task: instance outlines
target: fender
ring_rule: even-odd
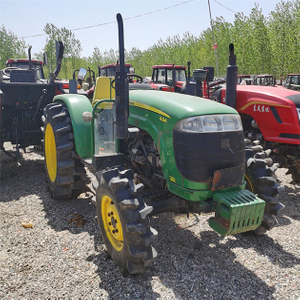
[[[93,122],[86,123],[83,121],[82,114],[83,112],[87,111],[92,113],[92,106],[89,100],[86,96],[74,94],[62,94],[54,97],[53,102],[61,102],[65,103],[68,109],[72,123],[73,133],[74,133],[75,147],[77,154],[82,158],[90,158],[93,152],[92,150],[93,132],[92,130]]]

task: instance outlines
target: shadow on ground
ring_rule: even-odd
[[[160,233],[154,244],[159,256],[147,272],[141,275],[124,277],[121,271],[107,255],[100,234],[98,226],[93,220],[96,214],[95,208],[91,203],[91,194],[88,190],[78,198],[65,201],[57,201],[50,198],[44,178],[45,178],[44,162],[42,157],[36,160],[21,160],[21,165],[15,170],[11,165],[1,165],[1,202],[17,201],[21,198],[35,194],[42,200],[48,225],[56,231],[68,230],[71,234],[79,234],[86,231],[94,241],[94,254],[86,254],[86,261],[94,263],[97,268],[96,273],[100,281],[99,288],[104,290],[110,298],[138,298],[155,299],[160,297],[159,291],[163,290],[173,298],[197,299],[201,298],[218,299],[242,298],[246,295],[253,299],[262,298],[273,299],[275,288],[272,284],[268,284],[259,277],[259,270],[250,270],[238,261],[234,249],[242,248],[245,253],[245,262],[247,258],[247,252],[254,249],[259,255],[266,256],[271,264],[283,268],[288,268],[299,264],[300,260],[286,250],[267,235],[258,237],[238,235],[232,238],[224,238],[212,231],[199,228],[193,232],[188,229],[178,228],[172,214],[152,218],[151,224]],[[68,222],[73,214],[81,214],[85,223],[78,227],[72,222]],[[286,190],[285,193],[299,195],[299,188]],[[287,206],[292,202],[296,201],[297,196],[282,201]],[[287,216],[298,215],[299,211],[287,209]],[[15,189],[11,189],[11,180],[13,180]]]

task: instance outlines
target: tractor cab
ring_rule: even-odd
[[[254,85],[270,86],[274,86],[275,84],[274,76],[272,75],[266,74],[262,74],[264,75],[257,75],[254,79]]]
[[[114,77],[117,69],[117,63],[111,63],[113,64],[109,64],[102,66],[98,66],[98,76],[101,77]],[[135,73],[135,69],[133,68],[132,64],[125,64],[125,70],[126,74],[133,74]]]
[[[153,72],[152,71],[152,76],[150,84],[153,88],[165,91],[170,91],[181,92],[182,88],[186,82],[187,81],[186,68],[185,66],[170,64],[165,64],[163,65],[156,65],[152,66]]]
[[[287,89],[291,89],[299,91],[300,89],[300,74],[288,74],[285,80],[284,85]]]
[[[238,75],[237,78],[237,84],[247,85],[251,85],[253,84],[253,80],[250,75]]]
[[[29,60],[25,59],[8,59],[6,63],[6,68],[5,72],[8,72],[8,74],[3,73],[5,74],[4,75],[3,79],[5,79],[9,80],[9,77],[10,71],[20,69],[24,70],[28,70],[29,68]],[[40,80],[45,79],[43,68],[43,66],[46,64],[42,61],[37,60],[33,60],[31,61],[33,70],[34,70],[35,80]]]

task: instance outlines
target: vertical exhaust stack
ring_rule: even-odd
[[[188,61],[187,63],[188,69],[188,73],[187,76],[188,74],[187,81],[188,82],[190,82],[190,69],[191,61]]]
[[[206,76],[206,70],[200,69],[197,69],[193,70],[193,77],[195,81],[196,79],[195,96],[202,97],[203,97],[202,82],[205,80]]]
[[[33,68],[33,66],[31,56],[31,52],[32,46],[30,45],[28,49],[28,54],[29,66],[29,70],[32,70]]]
[[[229,66],[228,64],[227,69],[226,82],[227,80],[226,87],[226,105],[236,108],[236,96],[237,76],[238,68],[236,64],[236,55],[234,55],[234,45],[231,43],[229,46]]]
[[[56,68],[53,73],[54,74],[54,78],[58,78],[57,77],[61,69],[62,61],[64,50],[64,46],[62,42],[60,41],[56,41]]]
[[[119,66],[118,70],[115,75],[115,87],[116,119],[116,138],[125,140],[128,136],[128,127],[129,105],[129,86],[125,69],[124,56],[124,42],[123,23],[122,16],[118,12],[117,16],[119,39]]]

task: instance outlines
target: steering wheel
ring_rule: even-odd
[[[137,79],[137,83],[141,83],[143,82],[143,78],[141,76],[134,74],[127,74],[127,78],[134,77],[138,78]],[[111,87],[115,89],[115,84],[114,86],[115,80],[114,78],[111,82]]]
[[[2,70],[2,72],[5,76],[10,77],[10,72],[13,70],[20,70],[20,68],[16,67],[6,67],[6,68]]]
[[[137,83],[142,83],[143,82],[143,78],[141,76],[134,74],[127,74],[127,78],[129,78],[129,79],[133,77],[133,78],[137,78]]]

